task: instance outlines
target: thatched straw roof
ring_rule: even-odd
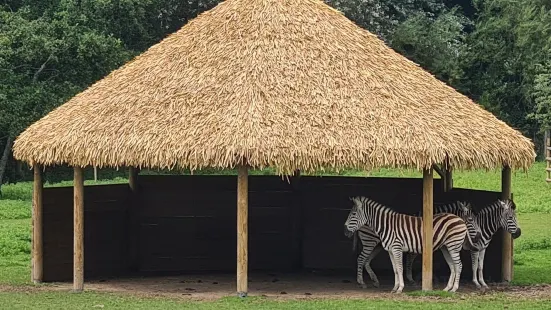
[[[374,35],[361,28],[319,0],[227,0],[192,21],[124,66],[116,70],[34,124],[19,136],[14,145],[14,156],[29,163],[109,166],[136,166],[156,168],[232,167],[243,162],[255,167],[273,166],[281,173],[289,173],[296,169],[307,171],[347,167],[367,169],[385,166],[429,167],[432,163],[442,163],[448,155],[451,165],[457,168],[496,168],[508,163],[512,168],[527,168],[536,158],[531,141],[483,109],[391,49]]]

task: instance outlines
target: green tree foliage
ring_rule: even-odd
[[[378,35],[396,50],[472,98],[510,124],[532,137],[541,126],[551,126],[551,0],[324,0],[361,26]],[[7,0],[0,3],[0,185],[4,172],[2,156],[13,140],[24,128],[133,57],[177,30],[189,20],[218,4],[219,0]],[[16,166],[11,159],[7,166],[12,169]]]
[[[390,44],[396,50],[417,63],[440,79],[453,84],[460,75],[460,70],[459,63],[464,55],[465,49],[466,27],[471,26],[471,21],[460,13],[455,9],[445,11],[438,16],[434,16],[424,13],[418,13],[409,18],[398,26],[392,36]]]
[[[462,61],[464,75],[459,87],[463,91],[509,124],[521,130],[529,136],[533,137],[539,128],[538,124],[528,116],[535,110],[534,89],[538,66],[545,63],[549,59],[551,48],[551,0],[527,0],[521,1],[499,0],[480,0],[475,2],[478,12],[478,18],[475,24],[475,31],[467,38],[468,49]]]
[[[543,65],[538,66],[537,70],[537,74],[534,80],[534,89],[533,93],[536,106],[536,111],[529,116],[538,121],[542,126],[542,128],[547,129],[551,128],[551,61],[549,61]]]
[[[360,26],[378,35],[383,39],[388,40],[398,25],[410,16],[422,13],[431,16],[439,15],[445,8],[445,3],[441,0],[347,0],[324,0],[330,5],[342,12],[350,19]]]
[[[201,12],[216,5],[219,1],[207,0],[194,1],[166,0],[13,0],[0,3],[0,185],[4,175],[6,160],[2,158],[5,148],[11,148],[11,142],[22,130],[47,113],[147,48],[178,29],[186,22]]]
[[[36,6],[19,4],[15,11],[9,4],[0,8],[0,132],[2,150],[0,154],[0,185],[3,178],[7,161],[4,150],[11,148],[11,141],[27,126],[75,94],[129,59],[131,54],[123,45],[121,40],[88,26],[66,10],[55,11],[42,7],[38,10]],[[62,7],[66,3],[59,2],[57,7]]]

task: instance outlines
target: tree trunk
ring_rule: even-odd
[[[8,159],[11,149],[12,140],[10,136],[9,135],[6,141],[6,144],[3,151],[2,156],[0,159],[0,198],[1,196],[1,188],[3,180],[3,179],[6,169]]]
[[[25,177],[25,175],[23,171],[23,162],[17,160],[15,161],[16,165],[16,181],[20,181],[24,179]]]

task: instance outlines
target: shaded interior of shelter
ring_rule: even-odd
[[[161,176],[139,175],[137,190],[133,193],[127,184],[86,186],[84,190],[84,262],[85,280],[137,276],[236,273],[236,230],[237,178],[233,176]],[[422,209],[422,178],[304,177],[287,179],[277,176],[249,176],[249,272],[320,272],[346,275],[355,279],[356,255],[352,250],[352,241],[343,235],[344,223],[352,204],[348,197],[360,195],[367,196],[404,213],[413,214]],[[68,187],[44,188],[43,199],[44,282],[72,281],[73,268],[73,187]],[[443,193],[442,180],[434,179],[434,204],[438,205],[460,200],[469,200],[476,209],[498,199],[502,193],[458,188]],[[499,281],[501,277],[502,239],[498,231],[487,250],[484,267],[487,282]],[[383,282],[394,280],[392,268],[387,252],[381,252],[370,264]],[[440,253],[434,255],[435,276],[448,279],[449,270]],[[462,251],[463,266],[462,279],[471,279],[470,257],[468,252]],[[413,274],[420,273],[421,256],[417,257]]]

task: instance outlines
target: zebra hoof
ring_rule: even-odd
[[[379,288],[380,286],[379,282],[373,282],[373,286],[376,288]]]
[[[367,285],[365,283],[363,284],[359,284],[359,287],[363,289],[367,289]]]

